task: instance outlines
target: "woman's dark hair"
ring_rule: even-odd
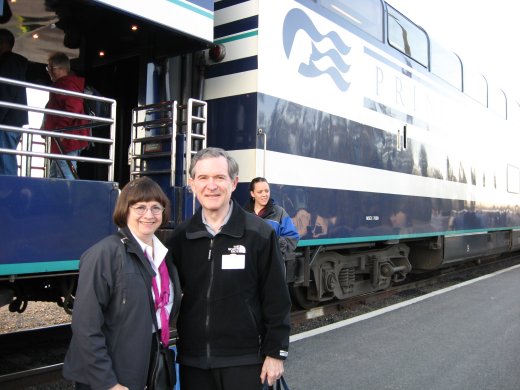
[[[254,191],[254,190],[256,183],[263,182],[267,182],[265,183],[269,184],[265,178],[261,177],[257,177],[251,180],[249,188],[250,191]]]
[[[119,197],[116,204],[113,216],[114,223],[119,227],[126,227],[129,207],[139,202],[147,202],[156,201],[161,204],[164,208],[162,215],[162,225],[165,225],[168,221],[170,217],[170,201],[161,188],[155,181],[147,177],[141,177],[126,184]]]

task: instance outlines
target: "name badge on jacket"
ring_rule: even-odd
[[[228,255],[223,255],[222,258],[222,269],[244,269],[245,267],[245,255],[237,254],[232,254]]]

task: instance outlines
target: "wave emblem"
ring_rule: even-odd
[[[330,77],[339,89],[344,92],[348,90],[350,83],[346,81],[344,77],[348,73],[350,66],[343,60],[343,56],[348,54],[351,48],[344,43],[335,31],[331,31],[324,35],[319,32],[310,19],[301,9],[292,9],[287,14],[284,21],[283,30],[283,44],[286,57],[289,58],[298,32],[303,31],[309,38],[311,42],[311,52],[307,63],[302,61],[299,66],[298,72],[305,77],[317,77],[324,74]],[[327,38],[334,47],[322,52],[318,49]],[[316,66],[317,61],[333,63],[323,71]]]

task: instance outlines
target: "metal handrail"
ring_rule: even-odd
[[[52,159],[71,160],[83,162],[90,162],[108,165],[108,180],[113,182],[114,178],[115,136],[116,132],[115,125],[116,101],[109,98],[51,87],[27,82],[0,77],[0,83],[8,84],[59,94],[78,97],[83,99],[96,101],[108,104],[110,105],[110,118],[99,117],[85,114],[81,114],[14,103],[0,100],[0,107],[4,107],[29,112],[48,114],[70,118],[74,118],[88,120],[89,124],[73,127],[74,130],[91,128],[92,129],[101,126],[110,126],[110,134],[109,138],[62,133],[73,128],[69,128],[50,130],[45,130],[30,128],[25,128],[0,124],[0,131],[4,131],[19,132],[23,134],[36,135],[52,138],[58,137],[68,139],[82,140],[91,143],[101,143],[110,145],[108,159],[79,156],[70,156],[45,152],[44,153],[27,150],[16,150],[0,148],[0,153],[11,154],[23,156],[40,157]]]

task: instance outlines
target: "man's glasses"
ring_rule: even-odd
[[[152,214],[155,215],[160,215],[164,211],[164,207],[157,205],[153,206],[149,208],[143,205],[138,205],[140,206],[131,206],[132,209],[134,209],[137,215],[144,215],[149,210],[151,210]]]
[[[54,69],[57,67],[55,66],[46,66],[46,71],[49,72],[49,70]]]

